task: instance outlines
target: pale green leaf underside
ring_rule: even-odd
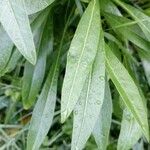
[[[30,63],[35,64],[36,62],[36,52],[35,48],[32,34],[29,22],[28,16],[26,12],[25,3],[24,5],[24,0],[4,0],[1,4],[0,21],[6,31],[11,39],[18,49],[22,54]]]
[[[112,52],[108,46],[106,46],[106,61],[107,71],[110,77],[115,85],[123,100],[128,109],[129,109],[136,120],[140,126],[143,132],[143,133],[147,139],[148,141],[149,139],[149,130],[147,117],[147,113],[146,108],[144,104],[138,89],[134,82],[132,78],[129,74],[127,70],[125,68],[117,58]]]
[[[126,108],[123,113],[123,116],[121,126],[121,130],[119,136],[117,148],[119,150],[128,150],[132,148],[136,143],[142,135],[142,131],[139,125],[133,116],[127,108]]]
[[[75,149],[82,150],[85,145],[93,130],[97,120],[100,113],[104,98],[105,86],[105,65],[104,46],[104,38],[102,33],[101,35],[98,51],[96,56],[95,61],[91,70],[89,76],[86,81],[85,86],[84,86],[79,99],[75,107],[74,114],[73,132],[72,139],[72,150],[77,150]]]
[[[12,42],[5,31],[4,30],[2,26],[0,24],[0,76],[4,74],[2,73],[5,72],[5,67],[6,67],[11,56],[11,55],[13,48],[13,44]]]
[[[31,14],[35,13],[44,9],[54,2],[56,0],[25,0],[25,4],[28,15]]]
[[[36,65],[34,66],[28,62],[25,63],[25,66],[23,79],[22,94],[22,99],[25,110],[26,109],[30,108],[34,103],[39,91],[43,81],[46,69],[47,51],[50,48],[46,46],[50,44],[48,43],[51,43],[51,39],[48,37],[51,37],[51,28],[46,28],[50,25],[50,21],[47,21],[48,13],[49,15],[49,10],[47,11],[45,11],[38,16],[32,24],[32,28],[37,49],[38,49],[38,57]]]
[[[108,145],[109,135],[111,125],[112,115],[112,101],[111,94],[108,81],[106,81],[105,90],[105,95],[104,100],[101,111],[100,112],[99,118],[98,119],[96,123],[93,131],[93,135],[97,144],[98,148],[98,150],[106,150]]]
[[[87,8],[84,13],[80,21],[70,47],[67,58],[66,74],[65,75],[62,91],[61,112],[61,121],[64,122],[68,116],[69,116],[72,111],[78,100],[85,81],[89,72],[93,62],[96,55],[98,45],[99,41],[100,27],[100,18],[99,5],[98,0],[92,0]]]
[[[48,132],[53,120],[54,112],[56,101],[57,88],[58,72],[58,64],[55,64],[58,62],[55,62],[51,68],[48,76],[44,86],[37,102],[34,109],[30,125],[27,141],[27,150],[35,150],[39,149],[40,146],[44,140],[45,137]]]
[[[150,17],[145,14],[140,10],[139,10],[136,8],[124,3],[119,0],[114,0],[123,8],[131,15],[133,19],[137,21],[138,24],[141,28],[143,32],[147,38],[147,40],[149,40],[150,42]],[[141,20],[145,20],[146,21],[141,21]]]

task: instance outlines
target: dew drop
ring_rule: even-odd
[[[99,77],[101,81],[105,80],[105,77],[103,76],[101,76]]]
[[[75,109],[74,114],[77,115],[78,113],[77,109],[76,111]]]
[[[82,105],[82,103],[83,102],[79,101],[79,105]]]
[[[101,104],[101,101],[97,101],[96,104],[99,105]]]

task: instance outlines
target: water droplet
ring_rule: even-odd
[[[97,101],[96,104],[99,105],[101,104],[101,101]]]
[[[79,101],[79,105],[82,105],[82,103],[83,102]]]
[[[75,109],[74,114],[77,115],[78,113],[77,109],[76,111]]]
[[[99,77],[101,81],[105,80],[105,77],[103,76],[101,76]]]

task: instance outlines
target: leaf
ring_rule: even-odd
[[[32,33],[30,27],[28,16],[26,13],[26,9],[25,7],[24,0],[4,0],[1,4],[1,10],[0,17],[0,21],[6,31],[11,39],[14,43],[18,49],[22,54],[30,63],[35,64],[36,62],[36,52],[34,44],[33,39]]]
[[[56,0],[25,0],[25,4],[28,15],[33,14],[44,9],[54,2]]]
[[[136,27],[138,26],[133,25],[127,26],[122,26],[126,23],[127,25],[127,23],[131,23],[131,20],[127,19],[123,17],[121,17],[114,15],[106,13],[105,12],[105,16],[109,24],[112,26],[113,30],[118,32],[118,33],[122,35],[127,39],[139,47],[148,52],[149,52],[150,43],[146,40],[144,38],[141,32],[143,31],[140,32],[140,28]]]
[[[80,21],[70,47],[67,58],[67,63],[66,72],[63,85],[62,91],[61,112],[61,122],[64,122],[71,113],[76,104],[78,100],[85,81],[95,58],[99,40],[100,28],[100,16],[98,0],[92,0],[83,15]]]
[[[147,111],[141,96],[139,92],[138,88],[131,77],[128,72],[125,68],[120,62],[117,58],[112,52],[108,46],[106,46],[106,65],[107,71],[111,79],[115,85],[123,100],[128,109],[129,109],[136,120],[140,126],[143,132],[143,133],[147,139],[148,141],[149,139],[149,130],[147,116]]]
[[[48,76],[41,93],[35,106],[32,117],[29,129],[29,131],[27,139],[27,150],[35,150],[39,149],[40,146],[44,140],[47,133],[48,133],[49,129],[51,126],[54,114],[55,105],[56,101],[57,88],[58,72],[59,65],[58,63],[58,59],[57,59],[56,59],[49,72]],[[57,57],[57,58],[59,57],[59,53]]]
[[[128,150],[132,148],[136,143],[142,135],[142,131],[139,125],[136,120],[127,108],[126,108],[123,113],[123,116],[121,125],[121,129],[118,141],[117,149],[120,150]]]
[[[15,69],[16,66],[18,62],[21,58],[22,56],[20,52],[18,51],[16,47],[13,49],[13,50],[12,54],[8,62],[6,67],[5,68],[2,73],[3,73],[3,75],[8,72],[10,72]]]
[[[33,25],[36,41],[35,42],[39,51],[38,53],[38,57],[36,65],[34,66],[31,64],[27,62],[26,61],[24,72],[23,80],[22,95],[24,107],[26,109],[30,108],[34,103],[35,101],[42,84],[44,77],[46,68],[47,52],[48,54],[49,45],[51,42],[52,28],[47,28],[51,25],[52,25],[49,20],[49,19],[53,19],[49,17],[48,21],[47,18],[49,13],[49,9],[48,11],[44,11],[37,19],[35,22],[35,27],[33,23]]]
[[[95,61],[91,70],[89,76],[86,81],[85,86],[84,86],[79,99],[75,107],[74,114],[73,132],[72,139],[72,150],[74,150],[79,149],[77,150],[83,149],[83,148],[91,134],[93,130],[100,113],[104,98],[105,86],[105,68],[104,39],[102,31],[101,34],[98,51],[96,56]]]
[[[143,32],[147,38],[147,40],[149,40],[150,42],[150,17],[145,14],[140,10],[136,9],[136,8],[124,3],[119,0],[114,0],[114,1],[127,11],[133,18],[134,19],[136,20],[138,24],[141,28]]]
[[[117,7],[112,1],[108,0],[100,0],[100,6],[102,11],[114,14],[115,15],[121,16],[121,15],[120,11]]]
[[[13,47],[14,46],[12,42],[5,31],[4,30],[2,26],[0,24],[0,76],[2,76],[6,66],[7,66],[7,65],[12,53]]]
[[[105,95],[104,100],[100,114],[98,119],[96,123],[93,131],[93,135],[98,146],[98,149],[101,150],[106,150],[108,144],[110,128],[111,126],[112,110],[112,101],[111,94],[108,82],[106,80],[105,91]]]

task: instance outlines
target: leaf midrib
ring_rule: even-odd
[[[83,48],[81,54],[81,55],[78,62],[76,72],[75,70],[75,74],[73,80],[73,81],[70,92],[67,104],[65,112],[67,109],[68,111],[68,108],[71,96],[73,91],[73,86],[74,88],[75,81],[77,74],[81,61],[81,60],[83,56],[84,50],[85,52],[86,43],[89,33],[92,22],[93,14],[94,16],[94,11],[96,3],[96,1],[94,0],[94,5],[93,6],[91,15],[88,28],[87,31],[87,32],[83,46]]]

